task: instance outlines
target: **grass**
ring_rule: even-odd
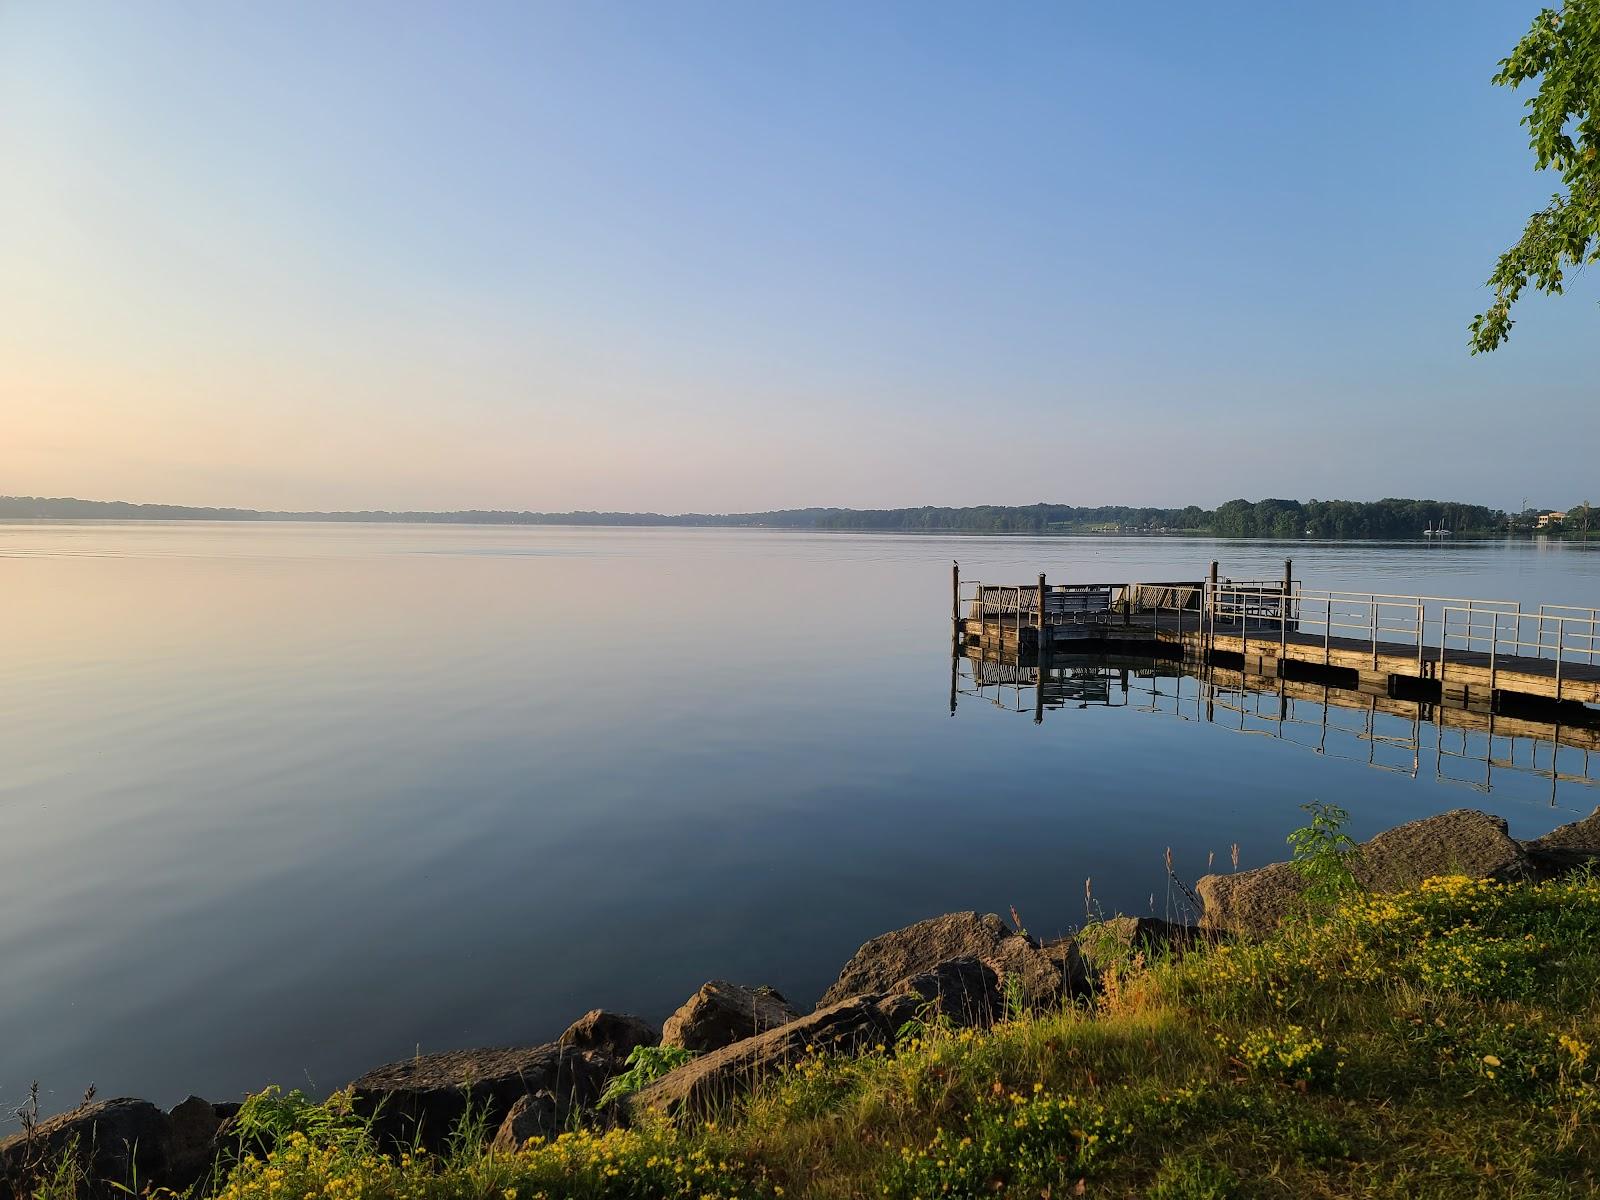
[[[1131,958],[1109,972],[1094,1005],[1011,1019],[984,1033],[924,1022],[901,1043],[849,1059],[809,1058],[713,1122],[679,1127],[652,1117],[627,1130],[577,1131],[509,1153],[492,1152],[485,1128],[470,1125],[444,1156],[381,1154],[339,1096],[320,1106],[271,1094],[256,1103],[247,1152],[205,1192],[237,1200],[397,1198],[873,1197],[1137,1197],[1190,1200],[1230,1197],[1580,1197],[1600,1189],[1600,880],[1582,877],[1508,885],[1450,877],[1392,897],[1349,892],[1260,942],[1203,947],[1174,962]],[[39,1193],[54,1200],[75,1194],[78,1182],[63,1176]]]

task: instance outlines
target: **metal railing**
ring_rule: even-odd
[[[1468,665],[1489,667],[1489,690],[1494,691],[1499,670],[1506,659],[1548,660],[1552,663],[1555,700],[1562,700],[1563,670],[1576,663],[1594,664],[1600,645],[1600,613],[1561,606],[1543,606],[1539,612],[1496,613],[1451,606],[1444,609],[1442,634],[1438,652],[1439,674],[1442,679],[1451,649],[1459,655],[1487,655],[1487,663],[1476,662]],[[1568,611],[1587,615],[1560,615]]]
[[[1600,623],[1600,608],[1584,608],[1576,606],[1554,605],[1541,605],[1538,611],[1541,622],[1541,631],[1548,626],[1546,621],[1553,619],[1559,623],[1553,629],[1559,638],[1562,628],[1559,622],[1568,621],[1574,622],[1574,629],[1580,631],[1587,627],[1586,644],[1581,649],[1575,646],[1574,650],[1583,654],[1586,661],[1591,664],[1600,662],[1600,646],[1596,646],[1595,629]],[[1543,658],[1543,646],[1537,649],[1535,657]]]
[[[1563,675],[1573,664],[1600,665],[1600,609],[1548,604],[1526,613],[1518,601],[1317,589],[1275,581],[1184,581],[1149,583],[1081,583],[1033,585],[996,585],[974,582],[957,593],[958,606],[988,631],[1021,637],[1024,628],[1130,623],[1136,613],[1176,618],[1180,635],[1190,615],[1209,646],[1219,634],[1239,636],[1247,653],[1251,641],[1276,642],[1285,657],[1290,643],[1313,651],[1320,643],[1323,665],[1331,665],[1334,652],[1363,647],[1375,671],[1385,656],[1414,658],[1418,677],[1428,676],[1429,659],[1436,660],[1441,675],[1454,654],[1485,654],[1493,679],[1504,659],[1516,658],[1552,661],[1558,700]]]
[[[1324,663],[1329,662],[1336,643],[1342,648],[1365,643],[1375,668],[1382,654],[1403,651],[1415,656],[1420,669],[1428,648],[1442,646],[1447,612],[1520,614],[1520,602],[1357,592],[1299,587],[1287,593],[1281,584],[1242,585],[1226,581],[1209,590],[1207,610],[1209,632],[1237,632],[1247,645],[1252,631],[1285,645],[1292,639],[1298,645],[1322,645]]]

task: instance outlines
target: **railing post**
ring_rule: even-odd
[[[1416,634],[1417,640],[1417,660],[1418,668],[1417,677],[1421,680],[1423,673],[1423,665],[1425,626],[1425,602],[1419,598],[1417,604]]]
[[[1492,629],[1489,670],[1490,710],[1492,715],[1494,708],[1494,696],[1497,677],[1498,618],[1500,613],[1496,610],[1492,616]],[[1514,637],[1514,643],[1521,639]]]
[[[1444,700],[1446,651],[1448,639],[1448,628],[1450,607],[1446,605],[1441,608],[1441,641],[1438,664],[1438,677],[1440,684],[1440,705],[1442,709]]]
[[[1555,662],[1555,700],[1558,705],[1561,701],[1562,679],[1562,649],[1564,642],[1564,630],[1565,618],[1556,618],[1556,633],[1557,631]],[[1556,758],[1558,751],[1553,750],[1552,757],[1552,770],[1556,768]],[[1541,619],[1541,643],[1543,621]]]
[[[952,615],[953,627],[958,627],[960,622],[960,575],[959,562],[953,559],[952,576]]]
[[[1378,605],[1376,597],[1369,594],[1370,615],[1369,620],[1369,628],[1372,656],[1372,665],[1375,672],[1378,666],[1377,635],[1377,623]]]

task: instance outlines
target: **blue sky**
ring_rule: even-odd
[[[1524,3],[1282,4],[343,4],[99,5],[13,0],[0,9],[0,251],[0,401],[14,436],[0,467],[0,491],[270,507],[749,509],[817,504],[1215,502],[1234,496],[1432,496],[1564,506],[1587,495],[1600,428],[1600,290],[1583,278],[1560,300],[1525,300],[1511,343],[1493,356],[1468,357],[1465,333],[1496,255],[1559,182],[1532,175],[1517,96],[1487,82],[1536,11]]]

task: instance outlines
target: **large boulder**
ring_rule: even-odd
[[[970,957],[947,962],[905,981],[893,992],[854,996],[763,1033],[700,1056],[638,1092],[629,1105],[633,1112],[654,1108],[672,1115],[707,1116],[760,1082],[812,1055],[850,1055],[879,1046],[892,1048],[899,1032],[908,1021],[940,1013],[956,1025],[983,1025],[994,1021],[1002,1006],[999,978],[991,967]]]
[[[1510,837],[1505,820],[1480,811],[1460,809],[1395,827],[1360,845],[1351,872],[1362,886],[1377,893],[1409,890],[1431,876],[1460,874],[1475,878],[1518,879],[1534,873],[1534,863],[1522,845]],[[1251,871],[1202,877],[1195,886],[1204,906],[1199,927],[1208,932],[1260,937],[1300,909],[1307,884],[1301,872],[1291,863],[1277,863]]]
[[[795,1020],[799,1015],[780,993],[768,987],[751,988],[721,980],[714,980],[705,984],[664,1022],[660,1040],[662,1045],[703,1053],[752,1037]]]
[[[382,1066],[352,1082],[356,1112],[374,1117],[378,1135],[405,1146],[418,1139],[429,1148],[441,1148],[469,1107],[495,1129],[520,1097],[548,1091],[554,1100],[560,1122],[574,1111],[591,1107],[619,1065],[616,1059],[604,1052],[554,1044],[535,1047],[464,1050],[433,1054]]]
[[[625,1061],[632,1050],[639,1046],[654,1046],[660,1042],[661,1034],[649,1023],[633,1015],[616,1013],[601,1009],[594,1009],[586,1013],[566,1029],[557,1039],[557,1044],[574,1047],[583,1050],[603,1050],[619,1061]]]
[[[149,1101],[132,1098],[116,1098],[84,1104],[0,1141],[0,1198],[12,1184],[20,1186],[17,1197],[32,1195],[32,1184],[40,1168],[72,1149],[90,1181],[92,1194],[99,1196],[119,1194],[120,1187],[165,1180],[169,1117]]]
[[[985,963],[1008,985],[1012,979],[1019,983],[1025,1000],[1032,1007],[1052,1006],[1087,987],[1087,974],[1072,940],[1063,940],[1044,947],[1007,926],[998,916],[968,911],[941,915],[874,938],[861,946],[817,1004],[820,1011],[852,996],[893,992],[901,981],[957,957],[973,957]]]
[[[1600,857],[1600,806],[1589,815],[1578,821],[1561,826],[1542,837],[1525,844],[1525,849],[1541,872],[1547,874],[1557,874]]]

